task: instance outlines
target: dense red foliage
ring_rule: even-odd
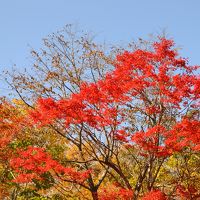
[[[167,200],[167,198],[164,193],[163,193],[159,190],[155,190],[151,191],[145,195],[142,199],[143,200]]]
[[[168,40],[160,37],[159,42],[154,42],[152,51],[144,50],[137,50],[133,52],[126,51],[122,54],[117,56],[114,70],[106,75],[104,79],[99,80],[94,83],[83,82],[78,93],[72,94],[69,98],[57,100],[57,101],[52,98],[38,99],[35,110],[31,111],[30,115],[34,125],[42,126],[55,123],[60,120],[67,128],[75,124],[81,125],[85,124],[93,130],[100,131],[108,127],[116,127],[111,130],[115,140],[126,143],[133,148],[136,144],[141,150],[141,156],[154,155],[151,157],[166,157],[172,154],[176,151],[181,151],[188,147],[193,151],[200,151],[200,142],[199,121],[195,116],[189,117],[187,111],[195,110],[199,106],[200,84],[200,78],[193,72],[199,67],[195,66],[189,66],[187,60],[178,56],[177,51],[173,49],[174,44],[172,40]],[[27,182],[39,178],[42,173],[52,170],[57,173],[64,174],[70,179],[76,181],[84,181],[87,177],[89,172],[78,172],[73,169],[64,167],[54,160],[42,149],[30,146],[27,150],[19,152],[17,156],[11,160],[11,165],[15,171],[19,174],[15,181],[18,182]],[[105,189],[100,195],[100,200],[115,199],[122,199],[126,200],[130,199],[133,194],[130,190],[116,188],[112,191]],[[132,129],[127,130],[124,124],[126,123],[131,126],[124,111],[128,109],[135,112],[143,121],[147,120],[145,126],[141,127],[136,130]],[[167,200],[167,198],[160,190],[156,190],[150,192],[143,197],[143,200]],[[183,189],[179,189],[179,193],[184,193]]]
[[[114,186],[116,185],[111,185],[110,187],[106,187],[101,189],[99,193],[99,200],[131,200],[133,197],[133,192],[131,190],[118,187]]]
[[[178,184],[177,191],[177,195],[181,197],[183,198],[181,199],[188,200],[186,199],[198,200],[200,197],[200,192],[192,185],[188,185],[187,188],[183,186],[179,185]]]
[[[196,120],[190,120],[187,118],[186,118],[179,122],[170,130],[165,133],[166,137],[165,143],[167,147],[173,151],[179,151],[186,147],[190,147],[192,150],[196,150],[199,151],[200,149],[200,122]]]
[[[174,44],[173,41],[161,38],[159,42],[153,43],[154,51],[138,50],[131,52],[125,52],[121,55],[118,55],[114,71],[106,75],[105,79],[99,81],[95,83],[83,83],[79,93],[72,94],[70,98],[55,101],[51,98],[45,99],[39,99],[37,103],[37,109],[30,114],[35,123],[39,123],[43,125],[51,123],[56,119],[65,119],[66,127],[68,127],[72,124],[80,124],[85,123],[98,130],[109,125],[118,125],[123,128],[122,124],[126,121],[123,112],[123,108],[130,104],[134,106],[134,103],[138,103],[141,107],[136,107],[136,112],[139,112],[141,116],[147,116],[154,120],[153,124],[148,128],[135,133],[127,133],[123,130],[116,130],[115,134],[116,139],[127,142],[132,134],[131,141],[139,145],[145,150],[151,151],[160,156],[166,156],[170,154],[175,150],[179,150],[186,145],[191,146],[193,150],[199,150],[199,139],[200,135],[198,130],[199,122],[195,120],[184,119],[180,121],[172,127],[162,125],[162,116],[171,117],[169,113],[176,113],[180,119],[182,117],[180,113],[189,107],[197,108],[199,96],[200,79],[192,72],[199,67],[187,65],[186,60],[178,56],[178,53],[172,49]],[[163,137],[161,142],[159,135]]]
[[[50,155],[43,149],[41,148],[28,146],[27,150],[19,150],[17,156],[11,159],[10,164],[11,166],[18,175],[13,182],[24,183],[30,182],[34,179],[41,179],[41,175],[45,173],[46,172],[51,172],[56,173],[62,175],[63,180],[64,178],[70,180],[75,182],[73,183],[80,183],[84,181],[88,176],[90,172],[91,171],[79,172],[72,168],[68,168],[63,166],[56,161],[52,159]]]

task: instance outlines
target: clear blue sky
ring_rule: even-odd
[[[159,33],[162,29],[166,28],[169,35],[174,38],[175,42],[179,45],[183,47],[182,56],[189,57],[192,64],[200,64],[200,0],[0,0],[0,22],[1,26],[0,33],[0,70],[11,67],[14,63],[20,66],[24,66],[28,64],[29,49],[28,44],[36,48],[42,47],[41,39],[50,33],[59,29],[69,23],[78,23],[80,27],[87,31],[92,31],[98,34],[98,40],[116,43],[127,42],[137,37],[147,38],[148,34],[153,33]]]

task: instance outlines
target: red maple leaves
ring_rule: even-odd
[[[200,138],[200,122],[197,120],[190,120],[187,118],[184,119],[176,124],[173,128],[165,133],[166,138],[165,143],[167,147],[172,149],[174,151],[179,151],[183,149],[184,148],[188,148],[189,146],[192,150],[199,151],[200,149],[200,142],[199,144]]]
[[[15,177],[14,182],[21,183],[25,183],[32,182],[32,180],[36,179],[40,180],[41,179],[41,175],[47,172],[51,172],[55,174],[62,175],[62,178],[65,178],[75,182],[76,183],[80,183],[84,181],[88,176],[90,172],[90,170],[85,171],[83,172],[79,172],[74,169],[70,167],[65,167],[54,160],[51,157],[43,148],[29,146],[26,150],[18,150],[16,157],[14,157],[10,160],[10,164],[12,168],[18,175],[19,176]]]
[[[144,151],[143,156],[152,155],[158,157],[166,157],[172,154],[176,151],[182,151],[186,147],[194,151],[200,151],[200,142],[199,121],[195,117],[191,118],[187,116],[188,112],[195,109],[199,106],[200,82],[200,78],[193,72],[199,67],[195,66],[189,66],[187,60],[178,56],[178,52],[173,49],[174,42],[160,37],[159,42],[154,42],[152,51],[144,50],[137,50],[133,52],[126,51],[117,56],[114,70],[106,75],[104,79],[99,80],[95,83],[91,83],[83,82],[78,93],[73,94],[68,98],[57,100],[53,100],[53,98],[39,99],[36,104],[36,109],[30,112],[33,123],[42,126],[55,123],[59,121],[68,128],[73,125],[86,125],[97,131],[108,129],[113,135],[113,139],[125,143],[133,147],[137,144],[140,149]],[[17,157],[11,160],[11,166],[19,175],[14,181],[26,182],[39,177],[42,173],[53,170],[57,173],[62,173],[74,180],[85,180],[89,172],[78,172],[73,169],[64,167],[54,160],[42,149],[34,147],[29,147],[28,149],[19,153]],[[167,200],[166,196],[159,190],[149,192],[142,200],[152,199]],[[114,196],[121,196],[120,199],[129,199],[132,192],[115,188],[116,193],[112,193],[110,199],[115,199]],[[133,116],[134,122],[139,124],[136,130],[128,119],[128,111],[132,112]],[[107,200],[108,191],[106,196],[102,196],[102,199]]]
[[[102,200],[131,200],[133,197],[133,191],[128,189],[123,188],[115,186],[116,185],[111,185],[107,187],[101,189],[99,193],[99,199]]]
[[[166,195],[159,190],[153,190],[149,192],[141,199],[144,200],[167,200],[167,199]]]
[[[92,127],[99,129],[111,125],[119,125],[126,121],[123,114],[123,109],[128,103],[133,105],[136,102],[142,106],[138,109],[140,116],[150,116],[155,122],[150,128],[143,132],[142,131],[133,133],[132,141],[142,144],[147,149],[155,149],[162,154],[163,150],[163,144],[159,141],[158,134],[166,138],[167,145],[172,144],[175,139],[175,127],[170,130],[164,125],[160,125],[163,115],[168,116],[170,111],[172,114],[180,112],[188,107],[194,107],[198,105],[200,83],[199,78],[192,72],[198,67],[188,66],[185,59],[178,57],[178,53],[172,49],[174,44],[172,40],[161,38],[159,42],[153,43],[154,51],[137,50],[133,52],[125,52],[117,57],[115,68],[113,72],[107,74],[105,78],[94,83],[83,83],[80,89],[80,93],[72,94],[70,98],[56,101],[50,98],[46,99],[39,99],[37,103],[37,109],[30,113],[35,123],[39,122],[43,125],[53,122],[56,119],[64,119],[67,128],[71,124],[80,124],[85,123]],[[126,141],[126,136],[116,132],[116,138],[120,140]],[[186,132],[182,135],[178,134],[177,137],[185,137],[182,141],[182,147],[188,138]],[[155,132],[158,127],[163,130]],[[196,140],[191,140],[196,144],[198,135]],[[169,130],[164,131],[165,127]],[[183,119],[183,127],[185,122]],[[197,145],[196,150],[199,149]],[[174,135],[172,138],[170,135]]]

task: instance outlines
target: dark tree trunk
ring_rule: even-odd
[[[93,191],[92,194],[92,196],[93,200],[98,200],[98,195],[97,191]]]
[[[133,200],[137,200],[139,195],[139,193],[141,189],[143,181],[149,168],[149,164],[146,164],[145,168],[142,174],[140,174],[140,176],[138,178],[136,186],[134,191],[134,195]]]

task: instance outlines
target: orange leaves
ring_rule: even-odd
[[[0,162],[1,160],[4,165],[9,157],[9,155],[12,153],[8,147],[9,144],[19,135],[20,131],[23,127],[27,125],[27,123],[24,119],[24,117],[21,113],[19,109],[10,103],[5,101],[2,101],[0,105]]]
[[[133,191],[119,187],[118,187],[114,185],[108,185],[110,186],[101,189],[99,193],[99,200],[131,200],[133,197]]]
[[[17,126],[20,120],[20,117],[18,117],[16,111],[15,113],[15,108],[8,103],[6,102],[2,102],[4,103],[0,104],[0,129],[1,133],[0,144],[0,148],[2,148],[7,145],[10,140],[13,136],[13,135],[17,133],[18,126]]]

